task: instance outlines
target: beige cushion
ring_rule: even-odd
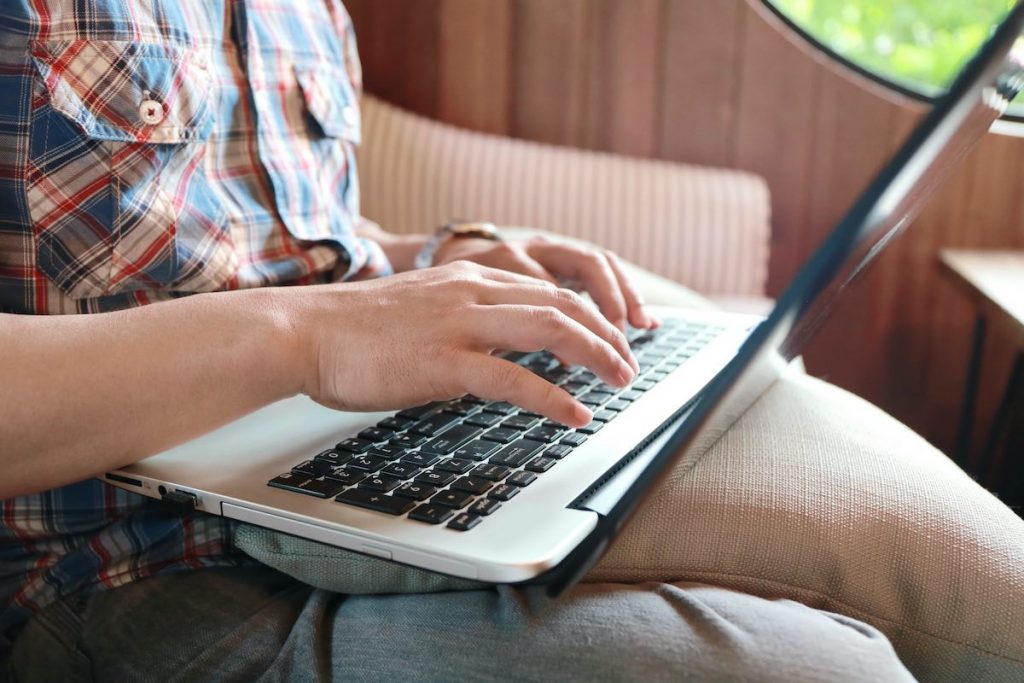
[[[705,294],[753,297],[765,295],[770,237],[769,196],[765,182],[751,173],[642,159],[534,143],[459,129],[406,112],[368,95],[363,98],[363,140],[359,150],[360,185],[363,214],[391,231],[423,233],[455,218],[484,219],[503,225],[531,225],[597,243],[644,267]]]

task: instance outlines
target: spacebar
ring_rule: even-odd
[[[353,505],[393,515],[400,515],[406,513],[415,506],[415,502],[408,499],[399,498],[372,491],[357,488],[353,488],[343,492],[335,497],[336,501]]]

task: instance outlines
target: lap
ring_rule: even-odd
[[[77,605],[57,604],[31,621],[16,643],[11,662],[16,674],[38,680],[265,680],[421,681],[590,680],[840,681],[911,680],[883,635],[867,625],[785,600],[766,600],[716,587],[694,584],[584,585],[554,603],[536,591],[501,588],[450,593],[352,597],[314,589],[266,567],[215,569],[148,579],[91,598]]]

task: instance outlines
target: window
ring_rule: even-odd
[[[1015,4],[1015,0],[765,0],[791,22],[836,54],[864,70],[904,90],[927,95],[939,94],[986,39],[1008,10]]]

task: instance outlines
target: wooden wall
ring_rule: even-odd
[[[920,106],[838,67],[800,41],[754,0],[347,0],[359,37],[367,89],[401,106],[460,126],[535,140],[644,156],[746,169],[764,175],[772,188],[774,209],[770,291],[775,295],[904,137],[921,113]],[[909,233],[886,253],[805,354],[811,371],[866,397],[909,424],[947,452],[952,451],[973,321],[969,305],[937,274],[936,251],[945,246],[1024,248],[1024,139],[991,134],[939,194]],[[981,425],[988,418],[1008,367],[1010,350],[999,344],[996,332],[982,386]]]

